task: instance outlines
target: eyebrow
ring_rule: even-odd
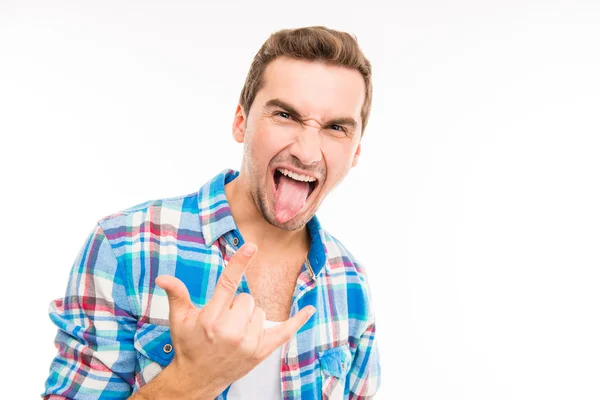
[[[265,108],[282,108],[285,112],[300,120],[308,118],[303,115],[298,111],[290,104],[280,99],[272,99],[266,102]],[[324,125],[342,125],[346,126],[351,129],[355,130],[358,125],[357,121],[351,117],[341,117],[339,118],[334,118],[326,122]]]

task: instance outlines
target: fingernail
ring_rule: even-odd
[[[311,306],[309,306],[309,315],[311,316],[315,313],[316,309],[315,307]]]
[[[243,248],[243,254],[248,257],[252,256],[256,251],[256,249],[257,249],[255,245],[248,243],[246,243]]]

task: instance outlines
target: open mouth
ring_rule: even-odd
[[[275,191],[277,191],[279,187],[279,184],[281,179],[284,175],[279,169],[275,169],[273,177],[274,182],[275,186]],[[313,180],[315,181],[304,182],[308,184],[308,193],[306,197],[307,199],[310,198],[310,197],[314,190],[317,186],[318,182],[318,180]],[[285,177],[289,179],[294,179],[293,177],[287,176]],[[299,181],[302,182],[304,181]]]
[[[318,184],[318,180],[314,177],[307,175],[300,174],[283,167],[273,170],[274,209],[275,213],[275,217],[279,223],[285,223],[289,221],[302,213],[305,209],[315,190]]]

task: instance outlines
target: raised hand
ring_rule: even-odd
[[[249,294],[243,293],[235,296],[236,290],[246,269],[256,254],[257,246],[247,243],[234,254],[218,280],[213,296],[201,310],[192,304],[187,287],[180,280],[171,276],[159,276],[156,280],[156,284],[167,292],[169,303],[169,321],[175,354],[172,364],[182,379],[194,381],[212,396],[218,395],[230,384],[246,374],[275,350],[290,339],[309,319],[315,310],[312,306],[305,307],[285,322],[268,329],[264,329],[265,312],[254,304],[254,300]]]

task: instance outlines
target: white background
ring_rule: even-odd
[[[40,395],[54,351],[55,329],[47,316],[48,302],[64,293],[70,266],[90,229],[103,216],[150,199],[191,193],[223,168],[239,168],[242,148],[231,138],[231,124],[238,96],[254,54],[271,32],[284,28],[320,24],[354,33],[374,68],[374,102],[360,163],[324,203],[318,214],[326,228],[341,240],[366,265],[373,291],[383,374],[380,399],[600,399],[600,207],[600,1],[470,1],[334,2],[34,1],[0,0],[0,109],[2,324],[1,398],[34,398]]]

